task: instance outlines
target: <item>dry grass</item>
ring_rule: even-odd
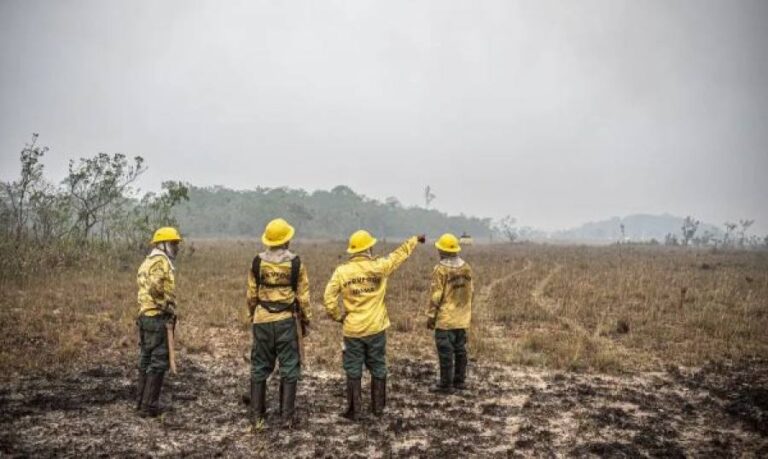
[[[510,246],[470,246],[464,256],[474,267],[478,283],[474,319],[470,337],[471,357],[487,361],[563,369],[611,372],[660,369],[669,364],[699,365],[707,361],[768,354],[768,253],[686,251],[661,248]],[[134,359],[137,345],[135,326],[135,271],[139,258],[76,270],[67,270],[35,279],[3,283],[0,295],[0,366],[4,378],[96,361]],[[208,354],[215,358],[245,358],[251,342],[244,305],[245,275],[257,247],[254,241],[242,242],[198,242],[193,255],[180,257],[178,268],[181,319],[179,337],[181,365],[186,354]],[[390,354],[434,360],[434,344],[423,315],[431,269],[436,260],[433,248],[423,247],[391,278],[388,303],[393,326],[389,334]],[[295,246],[309,269],[315,318],[307,353],[310,367],[340,371],[341,328],[325,316],[321,301],[324,285],[336,264],[344,260],[342,244],[300,243]],[[681,288],[687,290],[681,305]]]

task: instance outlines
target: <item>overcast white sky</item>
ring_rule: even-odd
[[[40,143],[52,147],[45,164],[51,177],[63,178],[68,159],[104,151],[144,156],[150,166],[140,186],[154,190],[163,179],[180,179],[199,185],[220,184],[235,188],[278,186],[328,189],[340,183],[379,200],[394,194],[406,204],[421,204],[424,185],[432,185],[437,196],[434,205],[446,212],[497,217],[512,213],[522,224],[552,229],[635,212],[689,214],[716,224],[742,217],[757,218],[756,231],[768,232],[768,1],[649,0],[621,1],[240,1],[56,1],[0,0],[0,180],[17,176],[19,151],[33,132],[40,132]]]

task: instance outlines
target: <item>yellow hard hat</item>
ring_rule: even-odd
[[[173,227],[161,227],[155,231],[151,243],[154,244],[164,242],[182,241],[182,237],[177,229]]]
[[[291,240],[296,230],[285,220],[280,217],[269,222],[266,226],[261,239],[263,244],[269,247],[279,246],[284,244]]]
[[[349,239],[349,243],[347,251],[348,253],[353,254],[361,252],[366,250],[372,247],[377,243],[377,239],[372,236],[368,231],[362,230],[358,230],[351,235]]]
[[[444,233],[435,243],[435,247],[440,250],[444,252],[453,253],[457,253],[461,251],[461,248],[459,244],[459,241],[455,235],[448,233]]]

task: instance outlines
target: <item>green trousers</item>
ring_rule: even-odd
[[[139,369],[145,373],[165,373],[169,368],[169,355],[166,324],[172,318],[168,315],[161,314],[154,316],[141,316],[137,319],[137,323],[139,330],[140,344]]]
[[[374,378],[380,379],[387,377],[386,356],[386,330],[376,334],[359,338],[344,337],[343,366],[347,377],[354,379],[362,378],[362,368],[364,364]]]
[[[293,318],[274,322],[253,324],[253,342],[251,354],[251,375],[254,382],[264,382],[274,370],[276,358],[279,362],[281,380],[289,383],[296,382],[300,375],[300,358],[295,323]]]
[[[435,329],[435,338],[441,373],[448,375],[453,375],[453,383],[463,383],[466,374],[467,354],[466,348],[467,334],[465,329],[459,329],[445,330]]]

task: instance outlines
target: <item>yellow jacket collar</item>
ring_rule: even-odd
[[[349,257],[349,261],[356,261],[364,259],[365,260],[370,260],[375,258],[367,252],[363,252],[361,253],[354,254]]]
[[[153,249],[148,256],[148,257],[161,256],[165,257],[167,261],[168,261],[171,268],[171,270],[175,270],[175,265],[174,267],[173,259],[172,261],[165,252],[157,248],[153,248]]]

